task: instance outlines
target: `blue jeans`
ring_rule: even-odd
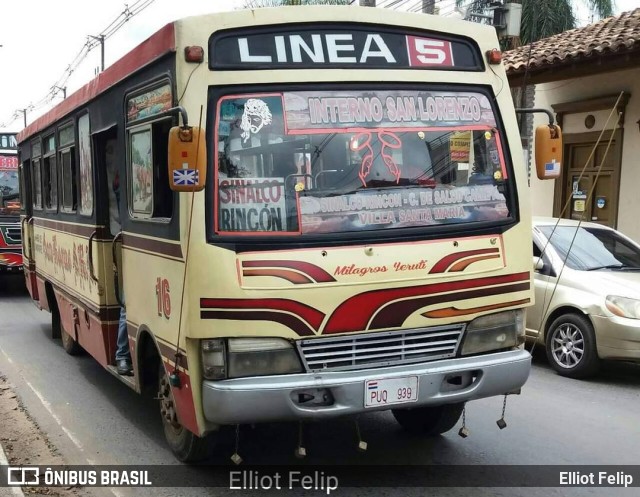
[[[116,361],[124,359],[131,363],[131,358],[129,346],[127,327],[126,318],[126,313],[124,305],[120,310],[120,313],[117,338],[116,346],[117,345],[115,357]]]

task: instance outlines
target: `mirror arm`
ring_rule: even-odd
[[[552,113],[552,112],[547,109],[537,108],[518,108],[514,110],[517,113],[546,113],[549,119],[549,125],[551,128],[554,124],[554,117]]]

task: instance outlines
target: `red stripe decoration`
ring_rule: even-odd
[[[286,299],[229,299],[201,298],[201,319],[265,320],[278,322],[292,329],[301,336],[312,335],[318,331],[326,315],[314,308],[298,302]]]
[[[465,300],[529,290],[530,286],[529,282],[517,284],[463,291],[457,293],[426,297],[408,300],[404,300],[390,304],[382,309],[376,314],[371,323],[368,329],[377,329],[397,327],[401,327],[405,319],[414,312],[426,306],[442,302],[448,302]]]
[[[242,261],[242,268],[284,268],[291,269],[303,274],[320,283],[336,281],[333,276],[320,267],[310,263],[301,261],[281,260],[255,260],[251,261]]]
[[[284,279],[295,284],[305,284],[316,283],[305,275],[284,269],[271,269],[267,268],[265,269],[247,269],[243,270],[243,276],[249,277],[252,276],[270,276]]]
[[[473,256],[481,255],[486,254],[499,254],[499,248],[490,248],[488,249],[483,249],[464,251],[453,254],[446,256],[436,263],[430,271],[429,274],[440,273],[445,272],[453,263],[461,259]]]
[[[413,311],[414,305],[402,305],[393,308],[393,312],[397,312],[398,316],[390,317],[386,311],[373,323],[372,319],[385,306],[395,301],[403,299],[413,299],[430,296],[435,294],[465,290],[489,286],[501,285],[529,280],[530,272],[523,272],[509,275],[423,285],[411,287],[377,290],[362,293],[350,298],[338,306],[329,319],[323,333],[327,334],[367,330],[371,321],[372,326],[376,328],[400,326]],[[456,299],[451,295],[442,296],[441,300],[460,300],[472,297],[466,292],[461,299]],[[415,309],[418,309],[427,304],[421,304]],[[503,293],[503,289],[496,293]]]

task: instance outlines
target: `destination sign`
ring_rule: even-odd
[[[482,70],[483,66],[476,47],[466,40],[445,37],[437,33],[407,33],[358,25],[343,24],[326,26],[314,24],[302,29],[275,31],[271,28],[260,30],[240,30],[224,31],[213,35],[209,43],[211,69],[247,69],[302,68],[393,68],[438,69],[476,71]]]
[[[0,133],[0,149],[17,150],[17,144],[16,133]]]
[[[18,170],[18,159],[16,155],[0,155],[0,170]]]

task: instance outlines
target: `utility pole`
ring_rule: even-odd
[[[23,113],[24,125],[25,129],[27,126],[27,122],[26,117],[27,111],[28,109],[26,108],[24,109],[20,109],[16,112],[21,112]]]
[[[435,0],[422,0],[422,13],[431,14],[435,14]]]
[[[100,43],[101,49],[101,72],[104,71],[105,66],[104,62],[105,58],[105,47],[104,49],[105,36],[101,34],[101,35],[98,36],[88,35],[88,37],[98,41]]]
[[[54,90],[61,90],[63,93],[63,99],[66,99],[66,92],[67,88],[66,87],[62,87],[56,86],[55,85],[51,88]]]
[[[359,4],[360,6],[369,7],[376,7],[376,0],[359,0]]]

